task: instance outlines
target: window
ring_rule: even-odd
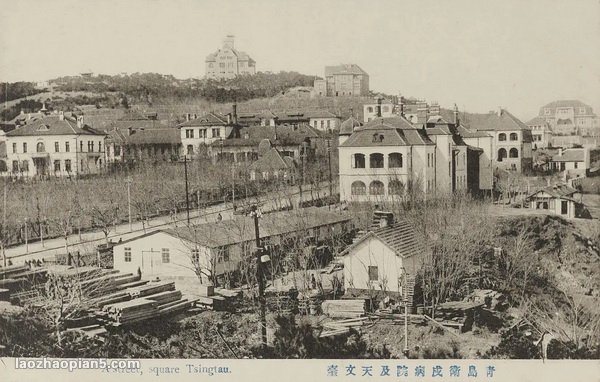
[[[217,129],[212,129],[212,137],[220,137],[220,129],[216,128]]]
[[[322,120],[321,119],[320,124],[321,129],[324,129],[324,121]]]
[[[579,114],[585,114],[586,110],[585,107],[580,107],[579,110]]]
[[[361,181],[356,181],[352,183],[351,188],[351,194],[354,195],[365,195],[366,193],[366,185]]]
[[[368,106],[370,107],[367,108],[367,112],[369,113],[373,113],[373,107]]]
[[[59,146],[59,142],[55,142],[54,149],[55,147],[55,152],[59,152],[60,151]]]
[[[500,133],[498,136],[498,140],[501,141],[506,141],[506,134],[504,133]]]
[[[544,109],[544,111],[545,115],[549,115],[551,114],[551,110],[548,108]]]
[[[194,150],[193,145],[188,145],[187,148],[187,153],[188,155],[192,155],[194,154]]]
[[[65,152],[70,152],[70,142],[65,142]]]
[[[198,264],[200,259],[199,249],[192,249],[191,254],[192,261],[194,264]]]
[[[384,135],[382,134],[376,133],[374,134],[373,135],[372,142],[383,142],[384,138]]]
[[[67,172],[71,172],[71,160],[65,160],[65,171]]]
[[[27,143],[23,143],[23,153],[27,153]]]
[[[372,181],[370,185],[369,190],[370,195],[383,195],[384,193],[384,185],[382,182],[378,181]]]
[[[207,130],[205,129],[200,129],[199,132],[199,138],[207,138]]]
[[[376,266],[368,266],[368,273],[369,281],[378,281],[378,267]]]
[[[357,154],[353,154],[352,163],[352,168],[365,168],[365,156],[364,154],[356,153]]]
[[[126,247],[125,249],[124,247],[124,262],[131,262],[132,258],[131,249],[130,247]]]
[[[192,129],[187,129],[185,130],[186,134],[186,138],[194,138],[194,130]]]
[[[331,127],[331,120],[327,120],[327,128],[330,129]]]
[[[574,168],[577,169],[578,167],[578,162],[574,162]]]
[[[60,164],[60,160],[55,160],[54,163],[54,170],[55,172],[59,172],[61,171],[60,166],[61,168]]]
[[[38,142],[36,146],[36,152],[41,153],[45,152],[45,146],[43,142]]]
[[[370,154],[370,168],[383,168],[384,166],[384,155],[380,153],[372,153],[374,154]]]
[[[217,262],[219,263],[226,262],[230,261],[230,247],[228,246],[224,246],[226,247],[222,247],[219,251]]]
[[[102,143],[100,140],[98,143],[98,152],[102,152]]]
[[[19,162],[17,161],[13,161],[12,164],[12,171],[15,173],[19,172]]]
[[[92,141],[88,141],[88,152],[93,152],[94,150],[94,142]]]
[[[13,143],[12,146],[12,151],[13,153],[17,153],[17,143]]]
[[[399,180],[391,180],[388,186],[388,190],[390,195],[402,195],[404,192],[404,184]]]
[[[498,150],[498,160],[499,162],[503,161],[503,159],[507,158],[507,153],[506,149],[502,148]]]
[[[26,160],[25,159],[22,163],[22,168],[21,168],[23,172],[28,172],[29,168],[28,161]]]
[[[518,134],[516,133],[511,133],[510,136],[510,140],[513,141],[517,141],[518,139]]]
[[[162,263],[170,263],[170,256],[169,249],[167,248],[162,248],[161,256],[162,260]]]
[[[80,141],[80,152],[83,152],[83,141]]]
[[[509,152],[509,157],[512,158],[518,158],[519,156],[519,154],[518,149],[514,148],[511,148]]]
[[[401,168],[403,165],[403,158],[401,153],[390,153],[388,157],[388,167],[391,168]]]
[[[115,156],[119,156],[121,152],[121,147],[119,145],[115,145],[114,148],[114,154]]]
[[[318,123],[319,122],[315,120],[314,122],[313,120],[313,124],[314,128],[317,128]]]

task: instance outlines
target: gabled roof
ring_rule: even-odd
[[[305,114],[307,114],[309,118],[338,118],[338,116],[331,112],[327,110],[316,110],[314,111],[310,111]]]
[[[207,114],[191,120],[185,122],[178,125],[178,127],[188,127],[209,126],[221,126],[228,125],[228,121],[226,116],[212,112]]]
[[[61,120],[58,115],[53,115],[51,116],[47,116],[28,123],[5,134],[9,137],[18,136],[42,136],[65,135],[107,135],[104,133],[96,130],[87,125],[83,125],[81,128],[77,126],[77,122],[69,117],[65,117]]]
[[[572,188],[565,184],[558,184],[560,185],[551,186],[540,189],[533,193],[530,197],[534,196],[541,192],[543,192],[558,198],[569,197],[578,192],[576,189]]]
[[[459,125],[457,129],[458,133],[464,138],[477,138],[490,137],[492,136],[488,133],[481,131],[473,130],[461,125]]]
[[[181,134],[179,130],[175,128],[166,128],[142,129],[136,130],[130,135],[125,137],[128,144],[141,145],[165,144],[176,145],[181,144]]]
[[[294,165],[293,159],[292,161],[291,158],[282,156],[276,148],[272,148],[263,155],[263,156],[254,162],[250,165],[250,169],[255,170],[260,172],[264,171],[285,170],[291,169]]]
[[[354,248],[367,239],[371,237],[377,238],[394,251],[395,255],[403,258],[407,258],[424,253],[424,245],[418,241],[414,231],[410,224],[406,220],[401,220],[395,222],[391,225],[368,232],[347,248],[341,253],[342,256],[347,254]]]
[[[391,117],[389,118],[378,118],[369,122],[362,127],[356,129],[352,135],[340,146],[343,147],[358,147],[381,146],[401,146],[424,145],[434,145],[423,129],[418,129],[408,121],[402,117]]]
[[[246,216],[238,216],[231,220],[226,220],[216,223],[209,223],[187,227],[181,227],[156,231],[121,242],[117,246],[161,232],[186,241],[211,248],[216,248],[255,240],[254,223],[254,218]],[[314,207],[297,210],[264,214],[259,220],[260,237],[264,238],[297,232],[301,233],[313,228],[350,221],[352,217],[345,213],[331,211]]]
[[[343,122],[342,123],[340,127],[339,135],[351,135],[354,131],[354,129],[362,126],[362,123],[357,119],[353,117],[355,116],[350,116],[348,119]]]
[[[550,109],[550,115],[555,115],[556,108],[568,108],[570,107],[575,108],[575,115],[580,115],[578,108],[585,108],[585,112],[584,115],[594,115],[592,107],[578,100],[559,100],[552,102],[545,105],[540,109],[539,115],[542,116],[546,115],[545,113],[545,109]]]
[[[548,124],[545,117],[541,116],[537,116],[527,122],[526,125],[529,126],[548,125]]]

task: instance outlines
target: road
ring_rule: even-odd
[[[65,239],[61,237],[22,245],[6,248],[6,257],[11,260],[13,264],[19,264],[29,260],[54,259],[55,255],[65,253]],[[132,222],[132,231],[128,223],[117,225],[109,234],[108,239],[113,241],[126,240],[141,235],[145,233],[186,224],[187,214],[185,211],[173,216],[163,216],[150,219],[145,224],[140,221]],[[248,200],[236,200],[236,206],[259,202],[262,210],[267,211],[279,208],[283,205],[289,205],[289,198],[296,207],[300,200],[299,190],[296,185],[280,192],[274,191],[261,198],[248,198]],[[94,253],[97,245],[105,243],[106,239],[104,234],[101,230],[70,235],[67,239],[70,252]],[[233,207],[231,203],[221,203],[207,208],[190,210],[190,224],[197,224],[216,221],[219,213],[223,219],[231,219],[233,215]],[[319,187],[312,190],[315,198],[329,195],[329,188],[327,183],[322,183]],[[306,184],[303,188],[303,201],[311,200],[311,187]],[[334,193],[338,188],[334,186]]]

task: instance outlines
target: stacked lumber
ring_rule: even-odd
[[[156,317],[159,315],[157,302],[155,301],[143,298],[106,305],[102,309],[107,313],[107,317],[117,325],[128,324]]]
[[[167,291],[161,292],[147,296],[147,299],[149,299],[157,302],[158,305],[162,305],[168,303],[181,300],[182,298],[182,294],[181,292],[177,290],[172,290],[174,291]]]
[[[107,330],[103,327],[97,324],[86,326],[75,328],[71,328],[66,330],[69,331],[76,331],[81,333],[89,337],[104,336],[107,332]]]
[[[336,320],[327,322],[323,324],[324,331],[318,337],[328,337],[343,334],[349,333],[351,329],[359,330],[369,319],[368,317],[362,317],[358,318],[354,318],[341,320]]]
[[[323,301],[321,307],[323,314],[333,318],[356,318],[361,317],[365,315],[365,299],[350,299],[348,300],[327,300]]]
[[[405,314],[390,313],[384,312],[380,311],[370,314],[370,317],[375,318],[387,320],[392,320],[392,323],[396,325],[404,325],[405,319]],[[421,315],[417,314],[408,314],[408,320],[409,324],[421,325],[426,323],[426,319]]]

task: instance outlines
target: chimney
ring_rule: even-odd
[[[498,109],[498,116],[502,116],[503,114],[503,110],[501,106],[499,106]]]
[[[190,113],[186,113],[186,121],[190,121]]]
[[[459,126],[459,113],[458,108],[456,104],[454,104],[454,108],[453,112],[454,120],[453,122],[455,126]]]
[[[232,108],[232,114],[233,124],[237,124],[238,123],[237,108],[237,103],[233,103]]]
[[[381,118],[382,116],[381,112],[382,98],[380,97],[377,98],[376,117]]]
[[[193,117],[194,120],[198,118],[197,114],[195,113],[194,112]]]
[[[59,120],[62,121],[64,120],[64,113],[65,112],[61,111],[59,113]]]
[[[436,102],[434,103],[432,103],[430,110],[431,115],[436,115],[436,116],[440,115],[440,107],[438,103]]]
[[[232,114],[227,114],[227,123],[228,125],[231,124],[231,118],[232,120],[231,115]]]
[[[223,41],[223,49],[234,49],[234,35],[227,35],[225,39]]]
[[[376,210],[373,214],[373,219],[371,225],[370,230],[375,230],[379,228],[382,228],[393,225],[394,221],[394,216],[392,212],[384,211],[380,211]]]
[[[83,129],[84,123],[84,116],[82,115],[77,117],[77,127],[81,129],[82,127]]]
[[[31,118],[31,113],[27,113],[27,120],[30,120]]]
[[[562,158],[564,151],[562,147],[561,147],[559,148],[558,149],[558,156],[561,156]]]
[[[128,132],[128,136],[130,136],[134,134],[135,132],[133,128],[131,127],[129,127],[127,128]]]
[[[417,124],[419,124],[425,126],[427,122],[428,112],[428,107],[426,102],[422,101],[419,101],[417,105]]]

